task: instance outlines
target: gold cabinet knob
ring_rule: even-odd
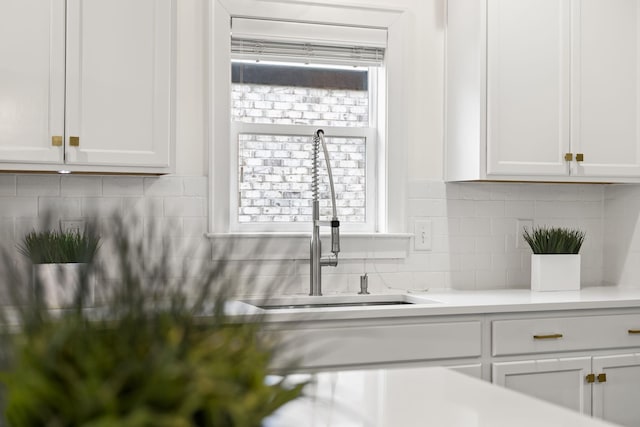
[[[566,153],[564,157],[564,160],[567,161],[572,161],[573,159],[573,153]]]
[[[53,136],[51,137],[52,141],[52,146],[54,146],[59,147],[63,145],[63,137],[61,136]]]
[[[576,156],[576,160],[577,162],[581,162],[584,161],[584,154],[582,153],[577,153]]]
[[[79,145],[79,137],[77,136],[70,136],[69,139],[69,145],[73,147],[78,147]]]

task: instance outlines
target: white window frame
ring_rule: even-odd
[[[311,221],[282,223],[268,222],[241,223],[238,221],[239,203],[238,197],[239,191],[238,138],[240,134],[257,134],[294,136],[301,135],[311,137],[316,130],[320,128],[325,132],[325,137],[347,137],[364,138],[366,142],[365,161],[365,205],[366,221],[361,223],[351,223],[342,218],[338,218],[341,222],[341,230],[345,232],[377,232],[379,228],[377,218],[379,189],[378,184],[378,140],[377,119],[383,107],[377,104],[378,85],[381,85],[378,75],[384,74],[374,67],[369,69],[369,127],[356,127],[296,125],[261,124],[232,121],[230,125],[230,140],[231,144],[230,159],[230,169],[233,176],[231,180],[229,231],[234,232],[285,232],[308,231],[311,227]],[[322,160],[319,169],[321,175],[326,173],[326,168]]]
[[[275,0],[267,2],[256,0],[214,0],[208,5],[209,36],[207,77],[209,89],[208,107],[210,151],[209,159],[210,163],[209,172],[210,183],[209,230],[211,235],[236,233],[232,226],[230,204],[231,193],[233,180],[237,179],[237,167],[231,168],[232,162],[237,163],[237,158],[232,156],[230,108],[230,67],[231,59],[229,39],[231,16],[263,19],[284,20],[352,26],[355,21],[364,27],[383,28],[388,31],[388,47],[385,56],[386,67],[380,78],[386,81],[384,93],[377,93],[377,105],[386,105],[386,115],[377,117],[376,175],[378,188],[375,231],[369,234],[387,234],[395,238],[406,233],[406,206],[408,151],[407,133],[409,112],[405,100],[404,77],[408,74],[404,66],[410,53],[405,50],[405,39],[408,35],[408,12],[400,7],[383,8],[353,5],[348,7],[326,4],[325,0],[311,0],[303,4],[286,0]]]

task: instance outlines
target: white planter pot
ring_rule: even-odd
[[[532,254],[531,263],[531,289],[534,291],[557,291],[580,290],[580,254]]]
[[[79,263],[67,263],[65,264],[37,264],[33,266],[34,280],[34,291],[41,293],[43,304],[49,308],[68,308],[73,306],[76,296],[79,291],[79,286],[83,269],[87,268],[87,264]],[[84,298],[83,305],[88,306],[93,305],[94,297],[94,278],[90,277],[87,281],[87,290]]]

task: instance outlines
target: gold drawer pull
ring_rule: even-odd
[[[629,329],[628,332],[630,334],[640,334],[640,329]]]
[[[533,335],[533,338],[537,340],[546,339],[556,339],[563,338],[563,334],[555,333],[557,334],[541,335]]]

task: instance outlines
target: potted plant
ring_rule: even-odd
[[[109,263],[93,263],[94,273],[99,283],[107,285],[99,306],[89,310],[77,309],[52,312],[36,302],[28,295],[14,294],[13,307],[0,308],[4,329],[1,357],[6,357],[0,379],[4,384],[4,414],[10,426],[109,426],[152,427],[173,426],[216,427],[220,426],[259,427],[264,419],[286,403],[301,396],[305,382],[292,381],[288,375],[295,366],[279,368],[277,377],[272,376],[271,360],[287,348],[270,330],[261,313],[228,313],[229,299],[238,284],[225,259],[231,249],[225,244],[213,245],[212,254],[216,262],[202,264],[188,276],[170,261],[178,250],[151,234],[140,237],[133,221],[116,218],[109,226],[108,244],[101,251]],[[27,282],[26,275],[4,258],[7,274],[0,278],[15,286]]]
[[[88,267],[93,261],[100,244],[100,236],[86,229],[82,231],[47,230],[38,232],[32,231],[24,237],[22,243],[18,245],[18,251],[30,259],[32,264],[34,291],[43,304],[50,308],[60,308],[70,306],[74,303],[75,298],[82,294],[82,298],[90,304],[93,300],[93,282],[88,280],[86,289],[79,286],[83,282],[79,279],[82,275],[89,274]]]
[[[580,289],[580,257],[579,252],[585,237],[585,233],[578,229],[572,229],[560,227],[534,227],[531,231],[524,229],[523,237],[533,251],[531,262],[531,287],[533,291],[574,290]]]

